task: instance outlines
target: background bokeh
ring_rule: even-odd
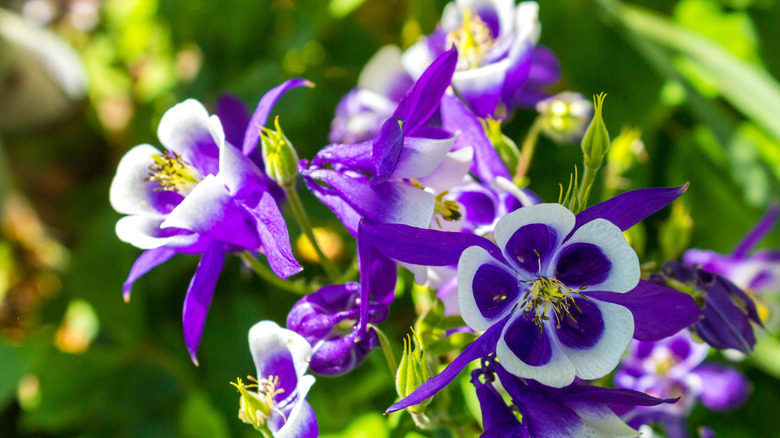
[[[336,103],[355,83],[362,66],[380,46],[391,43],[406,47],[434,28],[445,1],[397,0],[0,0],[0,326],[0,436],[174,436],[197,437],[252,436],[255,430],[237,420],[238,395],[228,382],[254,372],[246,340],[249,327],[263,318],[282,322],[296,297],[263,283],[233,257],[220,278],[199,352],[200,367],[191,364],[181,334],[181,304],[198,257],[180,255],[136,282],[130,304],[122,302],[121,286],[139,250],[117,240],[113,229],[119,216],[108,204],[108,188],[118,160],[126,150],[139,143],[158,145],[156,127],[163,112],[179,101],[194,97],[210,107],[223,92],[235,93],[252,109],[264,92],[290,77],[306,77],[318,87],[290,92],[274,110],[302,158],[311,158],[325,143]],[[780,191],[780,27],[780,6],[773,0],[644,0],[621,3],[611,0],[540,0],[541,41],[560,57],[564,78],[553,91],[573,90],[587,95],[608,92],[604,116],[613,137],[626,128],[640,128],[647,160],[631,165],[619,189],[692,184],[683,199],[694,223],[689,246],[729,252]],[[395,398],[391,376],[378,350],[351,374],[337,378],[319,377],[309,397],[324,435],[350,437],[414,436],[408,416],[380,416]],[[716,414],[697,407],[690,419],[691,429],[707,424],[721,437],[776,437],[780,419],[780,339],[764,334],[754,355],[734,363],[755,385],[750,401],[736,412]],[[579,147],[558,146],[543,138],[529,173],[531,188],[548,201],[557,201],[559,186],[582,160]],[[658,237],[670,209],[651,217],[631,233],[644,261],[663,262],[664,256],[678,256]],[[384,329],[400,353],[402,338],[413,321],[416,301],[406,274]],[[318,224],[337,232],[344,244],[343,266],[354,254],[354,243],[333,215],[300,187],[308,210]],[[504,131],[519,144],[536,114],[520,110]],[[64,49],[40,34],[42,28],[66,41],[78,56],[67,58]],[[780,232],[774,232],[762,245],[780,247]],[[616,191],[599,187],[592,199]],[[318,275],[320,267],[306,264],[307,271]],[[289,222],[293,240],[301,233]]]

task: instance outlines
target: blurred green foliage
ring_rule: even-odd
[[[156,125],[165,109],[188,97],[211,105],[222,92],[233,92],[252,108],[263,93],[286,78],[302,76],[317,84],[317,88],[293,91],[276,108],[286,134],[303,158],[311,158],[325,143],[336,102],[354,85],[362,66],[380,46],[391,43],[407,46],[434,28],[445,2],[404,0],[106,0],[96,29],[81,32],[60,21],[50,26],[78,50],[89,74],[89,99],[61,123],[26,132],[1,133],[0,169],[6,168],[0,201],[13,190],[29,198],[46,229],[67,247],[70,261],[51,293],[35,295],[38,305],[16,311],[26,324],[0,334],[0,430],[4,436],[174,436],[197,437],[252,436],[254,431],[237,420],[238,395],[228,382],[254,372],[246,338],[249,327],[263,318],[282,322],[296,297],[266,285],[230,258],[219,282],[199,353],[200,367],[190,363],[181,335],[181,303],[198,258],[180,255],[136,282],[130,304],[123,303],[120,288],[139,250],[117,241],[113,228],[119,216],[108,206],[108,188],[119,157],[136,143],[157,144]],[[664,255],[680,254],[679,240],[690,239],[690,246],[728,252],[780,191],[780,57],[780,8],[771,0],[561,0],[541,2],[542,42],[558,53],[565,77],[554,91],[571,90],[585,94],[610,93],[603,115],[613,134],[628,126],[640,129],[648,161],[621,155],[620,175],[634,188],[692,184],[683,199],[694,228],[683,211],[658,213],[632,232],[647,260],[662,262]],[[309,396],[324,436],[329,438],[447,436],[415,432],[409,415],[379,416],[394,401],[393,380],[379,350],[354,372],[342,378],[319,377]],[[736,412],[715,414],[700,408],[695,411],[690,425],[709,425],[721,436],[776,436],[780,343],[771,337],[760,342],[756,356],[736,365],[753,380],[755,391],[748,404]],[[542,138],[529,173],[531,188],[546,200],[557,200],[559,182],[565,181],[582,154],[577,147],[559,147]],[[85,352],[63,352],[61,336],[78,336],[78,330],[61,333],[72,300],[89,305],[100,329]],[[403,338],[416,319],[412,294],[407,289],[393,305],[391,316],[382,326],[399,358]],[[354,244],[327,209],[303,192],[307,208],[320,224],[337,230],[348,247]],[[475,410],[474,394],[457,387],[436,399],[460,408],[464,416]],[[519,145],[535,114],[521,111],[502,131]],[[0,270],[10,270],[7,254],[25,254],[22,244],[6,236],[0,243]],[[763,245],[780,246],[780,233],[774,232]],[[0,1],[0,7],[19,8],[21,1]],[[601,199],[600,186],[590,198]],[[421,333],[437,342],[436,333]]]

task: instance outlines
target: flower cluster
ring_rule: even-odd
[[[736,371],[702,363],[708,347],[692,340],[689,327],[714,348],[736,348],[748,354],[756,341],[752,326],[762,324],[751,294],[777,287],[780,276],[775,251],[749,253],[778,217],[776,207],[729,257],[695,250],[685,254],[683,263],[667,262],[661,272],[650,272],[625,235],[630,229],[679,198],[689,186],[631,190],[589,206],[588,200],[612,143],[603,117],[605,93],[594,99],[594,109],[580,95],[569,92],[550,97],[543,87],[557,82],[560,72],[554,53],[537,44],[540,28],[536,2],[458,0],[448,5],[436,30],[402,53],[398,48],[385,47],[366,65],[357,85],[337,106],[328,144],[310,158],[301,159],[277,118],[267,125],[274,103],[291,88],[313,85],[302,79],[292,79],[265,93],[251,117],[235,98],[220,99],[214,117],[199,102],[189,99],[165,112],[157,133],[164,152],[148,144],[133,147],[120,162],[109,193],[113,207],[125,216],[116,225],[117,237],[144,250],[132,268],[124,289],[126,299],[135,280],[176,254],[203,254],[183,302],[184,341],[194,363],[211,299],[227,255],[236,254],[270,285],[302,295],[288,312],[285,329],[270,320],[258,323],[248,331],[257,373],[252,384],[234,383],[241,396],[239,417],[269,437],[317,436],[318,426],[307,397],[315,379],[306,372],[333,377],[351,372],[378,346],[385,352],[400,398],[387,412],[408,408],[418,426],[432,428],[457,422],[433,396],[446,388],[472,361],[471,382],[482,410],[482,436],[636,436],[635,426],[656,421],[679,424],[697,398],[714,409],[731,408],[746,398],[748,384]],[[582,180],[576,170],[557,202],[545,202],[528,188],[527,171],[541,131],[559,142],[582,139]],[[354,239],[356,258],[345,272],[321,250],[295,185],[298,174],[315,197],[332,211]],[[392,316],[399,266],[412,272],[418,315],[399,366],[380,324]],[[302,270],[292,251],[287,224],[280,210],[286,206],[317,255],[324,274],[288,280]],[[538,113],[520,151],[500,130],[513,112],[535,107]],[[594,383],[616,370],[614,389]],[[723,386],[740,386],[728,394]]]

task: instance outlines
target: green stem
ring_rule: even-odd
[[[519,185],[524,185],[523,183],[527,172],[530,167],[531,159],[532,159],[541,129],[541,117],[538,116],[532,124],[521,146],[520,156],[514,179],[515,183]]]
[[[588,199],[594,182],[598,172],[599,168],[592,168],[584,164],[584,171],[581,184],[579,188],[578,197],[578,203],[577,212],[584,210],[587,206]]]
[[[296,220],[304,233],[309,240],[318,256],[321,265],[330,279],[334,281],[341,278],[341,273],[332,261],[326,257],[314,236],[311,224],[296,190],[291,186],[282,186],[288,199],[290,208]]]
[[[267,267],[253,256],[249,251],[244,251],[240,256],[243,261],[257,274],[266,282],[280,289],[299,295],[305,295],[310,292],[304,283],[299,281],[294,282],[281,279]]]
[[[380,344],[392,376],[395,377],[397,373],[398,363],[395,357],[387,337],[379,328],[372,324],[368,324],[368,328],[374,331],[377,335],[380,341]]]

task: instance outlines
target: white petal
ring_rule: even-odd
[[[430,175],[442,162],[454,143],[455,137],[443,139],[434,139],[414,137],[406,137],[395,168],[392,173],[391,178],[400,179],[422,178]]]
[[[604,324],[604,330],[602,336],[595,345],[589,348],[572,348],[559,344],[561,348],[575,367],[577,377],[590,380],[600,378],[614,370],[620,361],[621,357],[631,342],[634,331],[634,319],[632,313],[625,307],[615,304],[594,300],[589,301],[599,307]]]
[[[310,344],[299,334],[293,331],[282,328],[273,321],[262,321],[255,324],[249,331],[249,343],[251,352],[259,377],[266,377],[271,374],[265,369],[269,364],[269,360],[276,358],[279,354],[290,355],[296,374],[299,379],[297,386],[309,381],[302,382],[302,378],[308,369],[311,358],[312,349]],[[306,392],[313,382],[313,377],[311,383],[306,388]]]
[[[555,203],[543,203],[524,207],[508,214],[497,223],[494,232],[494,237],[498,246],[502,249],[507,260],[514,261],[514,257],[509,256],[505,250],[507,244],[516,231],[522,227],[531,224],[543,224],[548,226],[555,230],[557,235],[557,242],[552,248],[558,248],[561,242],[571,231],[574,227],[576,220],[575,216],[571,211],[559,204]]]
[[[575,412],[585,424],[582,430],[577,432],[576,436],[580,437],[595,438],[610,438],[635,437],[639,436],[639,432],[630,427],[622,420],[605,404],[591,403],[578,403],[570,402],[565,404]]]
[[[511,373],[519,377],[533,379],[544,385],[557,388],[561,388],[572,383],[575,377],[575,369],[573,364],[560,348],[554,335],[545,327],[546,336],[548,336],[551,344],[551,358],[546,364],[537,366],[528,365],[520,360],[510,349],[505,340],[506,333],[512,322],[521,316],[521,312],[517,311],[504,328],[497,344],[496,351],[496,356],[504,368]]]
[[[389,96],[392,91],[390,88],[394,83],[395,78],[401,76],[408,76],[401,63],[401,51],[399,47],[392,45],[388,45],[380,48],[366,64],[361,72],[357,82],[358,88],[372,91],[382,96]]]
[[[638,257],[627,241],[621,230],[614,224],[604,219],[599,218],[585,224],[579,228],[573,234],[558,250],[553,259],[552,267],[556,265],[560,254],[570,245],[576,243],[589,243],[595,245],[601,250],[612,265],[607,278],[601,283],[587,286],[591,290],[609,291],[622,293],[630,291],[638,284],[640,277],[640,269]],[[523,208],[518,211],[527,209]]]
[[[151,249],[163,246],[178,247],[190,245],[194,243],[199,237],[195,234],[189,234],[165,237],[159,237],[165,233],[161,228],[161,226],[166,217],[162,215],[147,214],[145,215],[132,215],[121,218],[117,223],[115,229],[117,235],[120,240],[131,244],[141,249]]]
[[[448,152],[434,171],[430,175],[419,179],[420,183],[427,187],[431,188],[436,193],[440,193],[446,190],[452,190],[453,188],[472,181],[470,178],[466,179],[474,157],[474,151],[472,147],[466,147],[456,151]]]
[[[209,119],[209,115],[205,107],[195,99],[189,99],[176,105],[165,112],[158,127],[158,137],[163,145],[169,150],[181,155],[188,164],[192,165],[203,174],[215,173],[219,150],[217,145],[217,141],[212,133],[212,123]]]
[[[493,258],[487,251],[480,247],[474,246],[466,249],[462,254],[459,260],[457,273],[458,283],[458,299],[461,315],[468,326],[477,331],[481,331],[487,329],[507,315],[512,310],[512,303],[507,303],[505,310],[494,317],[489,319],[484,317],[477,305],[473,288],[473,279],[479,269],[485,265],[491,265],[507,273],[508,276],[516,277],[516,273],[502,263]]]
[[[416,80],[420,78],[427,67],[432,63],[434,59],[428,47],[427,43],[424,39],[419,41],[404,52],[401,58],[402,65],[412,78]]]
[[[113,179],[110,187],[109,198],[111,205],[117,212],[127,214],[158,213],[150,199],[156,194],[153,187],[156,183],[145,180],[150,172],[149,167],[154,164],[152,156],[161,152],[149,144],[142,144],[132,148],[123,156],[118,165],[116,174]]]

